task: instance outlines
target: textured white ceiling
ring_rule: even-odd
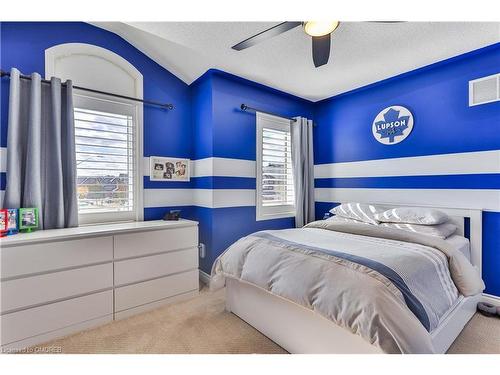
[[[298,27],[243,51],[232,50],[231,46],[277,23],[269,22],[136,22],[132,23],[96,22],[95,25],[116,33],[184,81],[189,84],[210,68],[216,68],[313,101],[320,100],[353,89],[500,41],[500,23],[472,22],[410,22],[389,24],[362,22],[343,22],[333,34],[330,62],[319,68],[314,68],[311,53],[311,39]]]

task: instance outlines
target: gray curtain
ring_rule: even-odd
[[[40,229],[48,229],[78,226],[78,214],[76,190],[76,168],[72,82],[67,80],[65,88],[59,79],[53,77],[50,84],[42,84],[41,76],[36,72],[31,75],[32,81],[20,79],[20,72],[16,69],[11,69],[7,147],[7,183],[3,206],[8,208],[35,207],[39,209]]]
[[[296,215],[295,219],[296,225],[299,228],[310,222],[315,220],[314,183],[313,139],[313,122],[305,118],[297,117],[295,122],[292,122],[291,128],[292,150],[292,161],[294,173],[295,202],[296,210]]]

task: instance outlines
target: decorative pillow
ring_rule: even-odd
[[[438,237],[442,239],[446,239],[456,232],[457,228],[455,224],[450,223],[446,223],[434,225],[421,225],[417,224],[397,223],[381,223],[380,226],[403,230],[430,236]]]
[[[374,215],[374,219],[380,222],[401,223],[428,225],[432,225],[441,224],[449,221],[448,215],[441,211],[430,208],[406,207],[399,207],[390,209],[382,213],[378,213]]]
[[[330,210],[331,213],[339,216],[378,225],[379,221],[374,217],[378,213],[382,213],[387,209],[372,205],[353,202],[354,203],[344,203]]]

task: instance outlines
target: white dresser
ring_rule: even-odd
[[[42,231],[5,237],[0,240],[0,342],[3,352],[37,344],[81,330],[119,319],[166,304],[189,298],[198,294],[199,285],[198,260],[198,222],[186,220],[174,221],[154,221],[114,224]]]

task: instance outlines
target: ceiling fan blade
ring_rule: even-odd
[[[313,60],[315,67],[318,67],[328,63],[330,52],[331,38],[331,34],[329,34],[319,37],[312,37],[312,50]]]
[[[265,40],[273,37],[283,33],[302,24],[302,22],[298,22],[294,21],[291,22],[287,21],[288,22],[283,22],[279,24],[261,32],[253,36],[248,38],[241,42],[233,46],[232,45],[232,49],[239,51],[253,46]]]

